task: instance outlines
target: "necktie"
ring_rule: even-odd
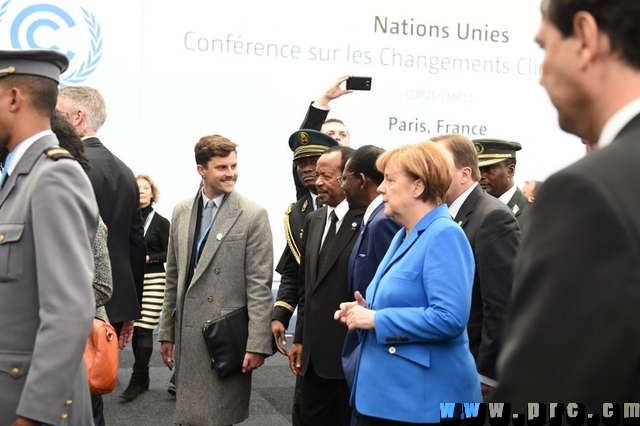
[[[12,159],[14,152],[10,152],[6,157],[3,164],[3,168],[2,173],[0,177],[0,189],[3,188],[6,181],[8,177],[8,169]]]
[[[212,222],[213,212],[215,204],[213,200],[208,200],[205,205],[203,211],[200,228],[200,234],[199,239],[202,239],[209,230]]]
[[[318,197],[316,197],[315,202],[316,210],[322,207],[323,205],[323,204],[320,198]]]
[[[324,265],[327,259],[332,247],[333,243],[335,239],[336,231],[336,223],[338,220],[337,216],[333,210],[330,215],[330,222],[327,234],[321,248],[319,256],[318,267],[317,271],[319,276],[323,269]]]
[[[215,202],[212,200],[208,200],[203,209],[202,217],[200,227],[200,233],[199,237],[197,241],[197,247],[195,261],[196,267],[202,252],[203,247],[206,242],[208,234],[210,231],[212,224]]]

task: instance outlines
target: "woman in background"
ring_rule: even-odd
[[[357,424],[363,426],[387,426],[440,424],[440,404],[448,402],[483,402],[474,360],[470,352],[466,328],[470,310],[474,268],[474,259],[469,243],[461,227],[452,220],[444,200],[452,179],[454,167],[450,155],[433,142],[402,146],[382,154],[375,165],[385,176],[378,190],[382,194],[386,215],[397,221],[403,228],[397,233],[366,292],[366,301],[357,291],[354,302],[342,303],[334,316],[352,329],[360,329],[362,344],[350,401],[358,413]]]
[[[157,326],[163,303],[165,282],[165,271],[164,264],[166,260],[170,224],[168,220],[156,212],[152,206],[159,200],[159,190],[151,178],[146,175],[138,175],[136,178],[139,186],[141,209],[144,225],[144,229],[147,251],[142,301],[142,318],[135,323],[132,344],[134,355],[134,362],[132,375],[129,384],[120,397],[126,401],[134,400],[141,393],[149,388],[149,364],[153,348],[153,331]]]

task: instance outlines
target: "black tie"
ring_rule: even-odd
[[[319,254],[318,268],[317,270],[319,276],[323,270],[324,264],[327,259],[334,241],[336,233],[336,223],[338,220],[335,210],[331,212],[330,217],[331,222],[330,223],[327,234],[325,238]]]
[[[323,205],[323,204],[320,198],[318,197],[317,196],[315,200],[316,210],[321,208]]]

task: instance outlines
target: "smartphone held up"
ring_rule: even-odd
[[[364,90],[368,91],[372,89],[371,88],[372,77],[353,76],[346,80],[346,90]]]

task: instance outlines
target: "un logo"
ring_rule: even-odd
[[[52,3],[40,2],[25,6],[25,1],[0,0],[0,40],[10,40],[10,49],[45,49],[58,51],[65,54],[70,62],[69,68],[61,77],[60,86],[79,84],[86,80],[97,68],[102,55],[102,38],[100,26],[94,15],[82,7],[64,9]],[[0,42],[1,47],[6,49],[5,42]]]

